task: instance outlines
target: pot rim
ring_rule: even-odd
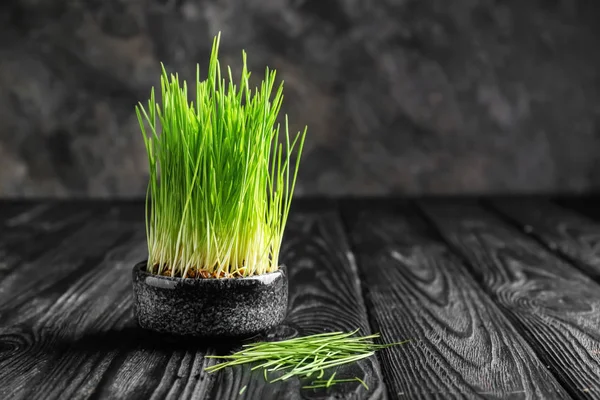
[[[150,277],[156,279],[175,282],[189,283],[194,282],[194,283],[203,282],[207,283],[210,282],[233,282],[258,280],[262,282],[274,280],[278,275],[286,275],[287,269],[284,264],[279,265],[278,270],[264,274],[259,274],[245,277],[223,278],[188,278],[174,277],[152,274],[141,268],[147,263],[147,259],[139,262],[134,265],[134,269],[136,273],[141,275],[144,277]]]

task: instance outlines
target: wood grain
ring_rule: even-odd
[[[70,206],[71,210],[64,215],[53,214],[57,221],[69,221],[74,215],[88,215],[84,224],[72,234],[61,238],[58,244],[48,242],[43,255],[29,262],[23,262],[5,280],[0,296],[0,350],[0,398],[33,399],[94,399],[205,398],[215,379],[204,372],[205,365],[210,364],[204,356],[207,352],[206,344],[192,341],[182,341],[140,330],[135,324],[132,316],[131,267],[146,256],[145,231],[143,223],[143,203],[121,203],[115,207],[100,203],[100,212],[92,212],[94,205],[86,204],[74,209],[72,205],[59,204],[59,209]],[[35,229],[38,219],[28,221],[30,231]]]
[[[545,199],[533,199],[529,198],[519,199],[495,199],[489,202],[492,207],[517,225],[526,233],[532,235],[543,243],[551,250],[559,253],[597,282],[600,281],[600,224],[583,215],[555,204]]]
[[[484,210],[474,202],[422,201],[420,205],[443,236],[469,263],[472,272],[483,287],[529,343],[539,357],[568,392],[575,398],[598,398],[600,394],[600,286],[575,268],[549,252],[538,243]]]
[[[362,335],[370,333],[366,308],[362,298],[359,279],[339,216],[331,203],[318,201],[314,202],[298,202],[290,217],[282,251],[282,262],[288,266],[290,285],[289,312],[286,321],[288,327],[297,330],[301,334],[321,333],[329,331],[349,331],[359,328]],[[215,399],[243,398],[250,399],[265,399],[336,398],[376,399],[387,398],[378,362],[375,357],[357,363],[353,366],[338,370],[337,378],[358,376],[370,386],[368,391],[357,383],[341,384],[325,390],[300,389],[300,383],[296,381],[265,385],[261,372],[249,373],[248,368],[238,368],[230,370],[220,376],[211,397]],[[243,387],[247,387],[241,397],[239,392]]]
[[[203,369],[215,362],[205,358],[206,354],[228,351],[231,347],[223,342],[218,350],[202,340],[180,340],[139,330],[133,321],[130,273],[132,266],[146,255],[143,221],[143,203],[122,203],[108,206],[95,210],[79,206],[58,204],[26,216],[27,209],[11,212],[3,221],[13,221],[0,238],[0,248],[10,249],[5,243],[18,237],[25,241],[36,232],[44,232],[36,246],[36,256],[29,255],[25,246],[12,251],[14,263],[0,287],[0,399],[179,399],[372,398],[387,398],[376,358],[362,362],[344,372],[362,377],[369,385],[369,391],[354,383],[336,386],[328,391],[301,390],[298,380],[266,385],[261,373],[249,371],[247,367],[233,368],[217,374],[206,374]],[[369,333],[365,307],[361,297],[358,279],[338,217],[334,210],[309,205],[291,215],[283,252],[283,260],[288,265],[290,276],[290,308],[287,323],[262,339],[271,340],[296,334],[360,328],[364,334]],[[54,226],[47,235],[40,224]],[[244,395],[238,394],[245,385]]]
[[[100,212],[101,204],[90,204],[78,211],[72,202],[66,203],[41,203],[25,202],[21,203],[4,203],[0,208],[0,283],[4,276],[20,264],[30,262],[41,256],[46,249],[56,246],[68,236],[78,229],[95,213]]]
[[[448,249],[434,237],[421,219],[415,216],[415,210],[406,205],[397,205],[353,202],[346,205],[344,215],[350,230],[350,236],[365,287],[365,296],[373,322],[373,328],[381,332],[385,341],[390,342],[413,338],[409,344],[389,349],[381,353],[386,383],[398,398],[424,399],[441,398],[564,398],[568,396],[501,312],[466,271],[464,266]]]
[[[0,360],[0,398],[87,398],[95,394],[103,398],[145,398],[155,390],[152,379],[167,363],[172,352],[160,346],[156,339],[132,327],[130,270],[132,265],[144,257],[145,250],[143,225],[138,218],[140,206],[113,208],[86,221],[82,228],[62,239],[58,246],[51,245],[41,257],[21,264],[5,278],[0,296],[0,321],[2,328],[0,341],[4,350]],[[72,209],[71,215],[79,214]]]

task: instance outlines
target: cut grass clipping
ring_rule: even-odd
[[[278,269],[280,247],[290,207],[306,131],[290,137],[286,115],[283,144],[279,142],[280,126],[276,120],[283,101],[283,82],[274,90],[276,72],[267,68],[259,88],[251,89],[249,81],[250,75],[246,65],[246,53],[242,52],[243,64],[239,84],[235,84],[230,67],[225,78],[218,60],[219,35],[214,38],[206,79],[200,81],[200,69],[197,65],[195,100],[189,101],[187,83],[176,74],[168,75],[163,65],[161,79],[161,102],[157,104],[153,87],[146,109],[141,103],[135,108],[149,159],[149,182],[146,200],[146,228],[149,255],[147,269],[149,273],[188,278],[217,278],[242,277],[272,272]],[[296,163],[292,166],[292,154],[297,149]]]
[[[358,330],[349,333],[337,332],[318,334],[281,341],[269,342],[261,342],[244,345],[242,350],[230,355],[205,357],[223,360],[223,362],[206,368],[206,372],[214,372],[229,367],[245,364],[255,364],[251,370],[262,369],[266,380],[271,383],[295,377],[305,380],[313,379],[310,384],[302,387],[308,389],[327,388],[335,384],[349,382],[359,382],[368,390],[366,383],[357,377],[336,379],[336,372],[324,379],[326,370],[357,361],[374,355],[375,351],[390,347],[407,343],[408,341],[386,344],[375,344],[372,340],[380,337],[379,333],[360,337],[354,336]],[[276,372],[278,376],[270,380],[268,375]]]

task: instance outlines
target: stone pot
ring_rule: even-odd
[[[248,337],[272,328],[282,322],[286,314],[288,302],[288,280],[285,266],[281,266],[278,271],[261,275],[241,278],[208,279],[176,278],[161,276],[148,273],[144,269],[146,261],[134,265],[133,272],[134,313],[139,325],[143,328],[165,333],[210,337]]]

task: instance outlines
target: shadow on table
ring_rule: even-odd
[[[102,331],[88,331],[71,336],[58,330],[43,328],[39,330],[25,324],[18,325],[10,328],[0,328],[0,361],[20,353],[26,353],[34,350],[56,354],[57,350],[81,352],[99,352],[147,350],[159,350],[163,352],[186,351],[197,351],[206,352],[209,347],[215,350],[217,354],[233,351],[245,344],[258,341],[284,340],[298,335],[299,329],[291,324],[283,324],[272,329],[266,333],[250,337],[233,338],[223,337],[206,338],[181,336],[155,332],[140,328],[134,321],[121,328]]]
[[[85,373],[85,359],[95,366],[101,364],[103,359],[110,365],[103,375],[97,391],[107,387],[133,365],[146,364],[148,377],[163,373],[170,359],[175,356],[182,362],[185,353],[200,354],[226,354],[240,349],[243,344],[255,341],[281,340],[294,337],[305,333],[292,324],[283,324],[262,335],[249,338],[191,338],[158,333],[141,329],[133,321],[122,328],[103,331],[88,331],[70,337],[64,333],[76,327],[70,326],[52,329],[45,328],[37,329],[26,323],[8,328],[0,328],[0,377],[3,365],[18,363],[35,364],[41,373],[48,377],[61,373],[58,365],[77,365],[82,368],[81,373]],[[310,381],[290,380],[267,385],[260,371],[252,371],[250,366],[242,366],[221,371],[213,376],[203,374],[202,369],[193,371],[192,364],[188,365],[190,375],[186,379],[202,380],[207,379],[213,380],[211,392],[214,398],[237,398],[242,387],[247,386],[249,398],[273,397],[277,394],[292,399],[305,399],[330,398],[333,392],[342,398],[351,397],[364,390],[358,382],[337,385],[331,389],[301,389],[300,386],[310,384]],[[336,369],[337,375],[341,377],[359,376],[366,382],[373,385],[375,377],[371,360],[363,360],[355,364]],[[175,371],[176,379],[184,379]],[[326,377],[330,376],[334,371],[328,371]],[[73,377],[80,373],[73,370]],[[69,378],[62,383],[68,384]]]

